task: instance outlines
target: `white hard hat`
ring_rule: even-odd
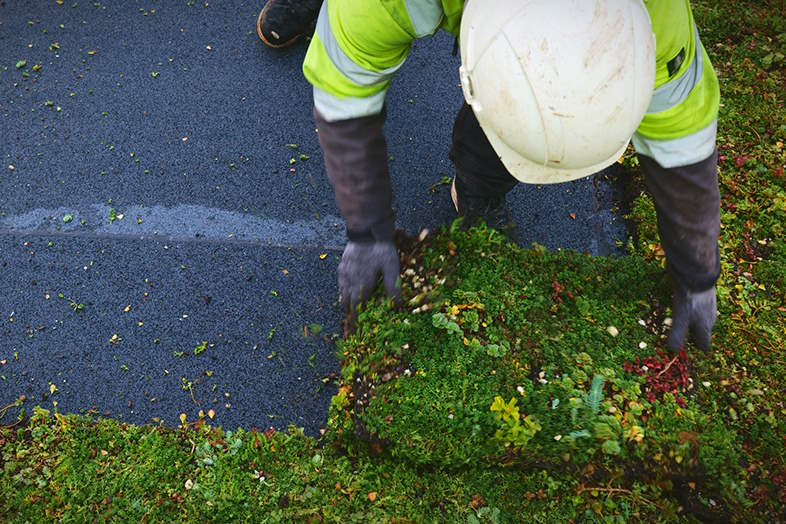
[[[540,184],[568,181],[592,174],[614,163],[622,154],[650,104],[655,78],[655,41],[648,13],[641,0],[470,0],[465,4],[460,34],[462,64],[460,70],[463,91],[489,141],[507,169],[520,181]]]

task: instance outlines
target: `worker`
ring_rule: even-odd
[[[715,284],[720,272],[718,241],[720,221],[716,139],[719,90],[717,78],[701,41],[688,0],[485,0],[327,0],[322,4],[302,70],[313,87],[314,111],[327,172],[346,223],[348,241],[338,268],[340,306],[350,312],[371,295],[381,275],[386,293],[394,298],[399,292],[399,258],[393,242],[394,217],[383,126],[385,118],[385,93],[395,72],[402,66],[414,39],[434,34],[440,27],[458,37],[461,46],[460,80],[466,101],[455,119],[450,156],[457,170],[450,192],[457,211],[468,223],[482,218],[489,226],[508,232],[511,227],[506,195],[518,182],[542,184],[568,181],[593,174],[617,161],[631,140],[656,209],[658,229],[673,281],[672,322],[666,346],[676,351],[690,336],[699,348],[709,349],[717,314]]]

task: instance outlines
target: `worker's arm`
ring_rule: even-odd
[[[686,166],[666,168],[647,156],[638,155],[649,191],[655,202],[659,235],[674,283],[674,292],[672,306],[672,323],[667,344],[672,351],[680,348],[691,332],[695,343],[702,349],[709,349],[711,344],[711,332],[717,316],[715,284],[720,272],[718,241],[720,226],[720,201],[717,174],[717,150],[709,158]]]
[[[392,196],[387,165],[386,145],[382,129],[384,121],[384,111],[379,114],[329,122],[315,109],[320,141],[325,160],[326,170],[334,188],[337,202],[346,222],[348,242],[338,268],[339,297],[342,310],[354,313],[354,306],[366,300],[376,287],[378,275],[383,274],[387,296],[397,296],[399,270],[398,255],[392,240],[394,228],[394,215],[391,205]]]
[[[385,140],[383,134],[385,95],[393,75],[403,64],[413,39],[434,32],[443,18],[439,2],[416,2],[420,9],[410,15],[403,0],[396,2],[373,0],[329,0],[324,2],[318,20],[315,34],[309,47],[303,67],[304,74],[313,86],[315,117],[328,176],[335,190],[337,203],[346,221],[348,244],[339,267],[339,289],[343,306],[354,305],[368,298],[376,284],[377,274],[383,273],[388,294],[395,294],[398,274],[398,258],[392,242],[394,219]]]
[[[717,316],[715,284],[720,272],[718,241],[720,226],[720,201],[718,185],[716,139],[719,98],[718,80],[702,45],[687,0],[661,0],[647,3],[657,43],[655,90],[648,110],[632,140],[637,151],[648,188],[655,202],[659,233],[675,286],[672,304],[672,323],[667,344],[671,350],[680,349],[690,332],[699,348],[710,349],[711,333]]]

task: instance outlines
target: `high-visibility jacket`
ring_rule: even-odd
[[[434,34],[440,28],[458,36],[464,0],[324,0],[303,67],[304,75],[313,86],[315,108],[326,121],[337,121],[379,114],[392,76],[404,63],[414,39]],[[706,159],[714,151],[719,101],[718,81],[709,59],[701,43],[688,0],[645,0],[656,39],[656,76],[652,102],[632,140],[637,151],[654,159],[665,168],[687,165]]]

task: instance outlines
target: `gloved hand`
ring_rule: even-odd
[[[383,276],[384,287],[388,296],[397,299],[400,294],[399,269],[399,257],[393,241],[381,242],[374,241],[366,242],[349,241],[346,246],[338,270],[339,301],[342,310],[351,314],[351,321],[354,317],[356,307],[370,297],[376,287],[379,275]]]
[[[711,345],[711,333],[717,317],[716,291],[714,286],[706,291],[696,293],[681,289],[677,289],[673,295],[672,312],[672,323],[667,342],[668,348],[674,351],[678,350],[683,344],[690,330],[694,343],[702,350],[709,350]]]

